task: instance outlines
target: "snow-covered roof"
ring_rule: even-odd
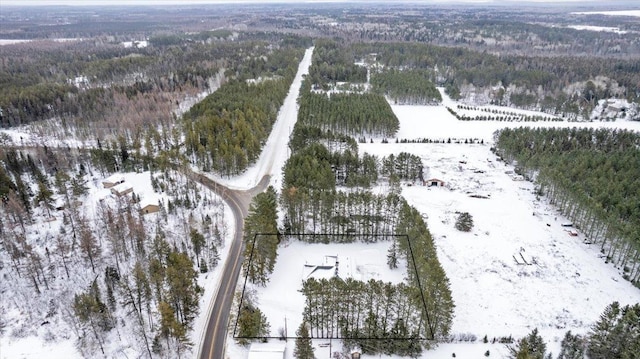
[[[252,343],[251,347],[249,352],[248,359],[283,359],[284,357],[285,347],[286,343],[282,342],[270,342],[266,343]]]
[[[329,279],[334,277],[347,278],[352,278],[351,262],[349,257],[338,257],[338,255],[325,255],[321,264],[305,264],[302,273],[302,279],[307,280],[313,278],[317,280],[324,279]]]
[[[124,176],[121,174],[117,173],[108,177],[101,182],[106,183],[119,183],[124,182]]]
[[[111,188],[112,192],[123,193],[131,189],[133,189],[132,185],[128,183],[121,183]]]
[[[151,195],[147,194],[142,198],[140,200],[140,208],[143,208],[150,205],[154,205],[159,206],[159,196],[155,195]]]

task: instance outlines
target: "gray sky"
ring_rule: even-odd
[[[280,2],[347,2],[347,0],[247,0],[153,0],[0,0],[0,5],[28,5],[32,6],[53,5],[72,5],[79,6],[102,5],[145,5],[190,4],[205,4],[228,3],[257,3]],[[422,0],[417,1],[428,3],[438,3],[459,2],[480,3],[511,2],[519,2],[515,0]],[[602,2],[602,0],[527,0],[525,1],[538,2],[561,3],[572,2]],[[388,2],[399,2],[397,0]],[[609,2],[614,4],[614,1]]]

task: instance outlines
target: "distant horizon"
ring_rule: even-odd
[[[190,5],[241,4],[243,5],[260,4],[297,3],[297,4],[326,3],[367,3],[370,1],[360,0],[307,0],[303,1],[289,0],[186,0],[182,1],[178,0],[53,0],[2,0],[2,6],[13,6],[17,7],[38,6],[81,6],[85,7],[89,6],[147,6],[170,5]],[[630,5],[633,8],[636,3],[629,0],[613,1],[591,0],[526,0],[522,1],[516,0],[393,0],[381,1],[372,1],[378,3],[413,3],[436,4],[473,4],[502,5],[527,3],[536,4],[583,5],[603,7],[613,7]],[[640,8],[640,4],[634,7]]]

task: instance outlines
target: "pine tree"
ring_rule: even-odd
[[[394,239],[388,251],[387,258],[387,263],[390,269],[394,269],[397,268],[398,264],[397,249],[397,245],[395,239]]]
[[[627,305],[621,308],[618,302],[614,302],[606,308],[599,321],[595,324],[589,337],[589,343],[587,349],[588,356],[592,359],[617,358],[631,358],[635,359],[640,351],[640,304],[636,304],[632,306]]]
[[[558,359],[583,359],[585,354],[585,341],[583,337],[579,335],[573,335],[569,330],[563,339],[561,343],[561,350]]]
[[[308,329],[306,323],[303,322],[300,326],[296,333],[298,337],[295,342],[294,357],[297,359],[314,359],[314,348],[312,347]]]
[[[455,228],[460,231],[466,232],[470,232],[474,225],[472,216],[467,212],[463,212],[461,213],[460,213],[457,219],[455,224]]]
[[[515,347],[509,347],[509,358],[514,359],[545,359],[546,353],[546,345],[541,337],[538,333],[537,327],[530,334],[525,337],[520,339],[517,343]]]

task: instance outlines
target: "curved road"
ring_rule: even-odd
[[[222,197],[225,202],[230,206],[235,218],[235,235],[230,247],[228,257],[222,273],[219,286],[213,304],[209,309],[209,315],[200,352],[200,359],[222,359],[226,345],[227,329],[229,321],[230,310],[243,259],[242,255],[243,243],[242,237],[243,233],[244,218],[247,216],[250,203],[253,196],[265,190],[269,184],[270,176],[266,174],[256,187],[246,191],[232,190],[218,183],[203,175],[190,172],[191,177]]]

